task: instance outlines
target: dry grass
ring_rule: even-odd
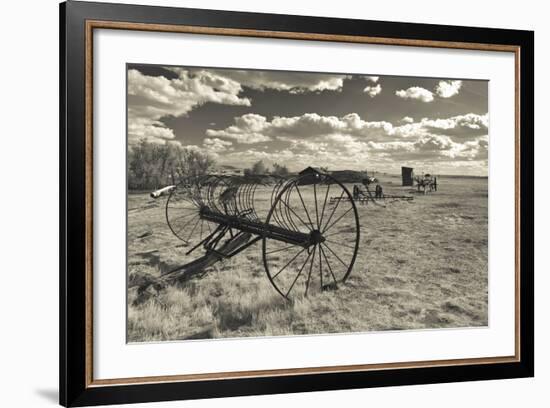
[[[488,324],[487,263],[487,179],[439,178],[439,192],[426,196],[417,196],[412,203],[396,202],[384,208],[372,206],[358,206],[361,224],[361,242],[355,267],[348,281],[336,291],[319,292],[287,302],[272,288],[263,268],[260,242],[233,258],[211,267],[203,277],[189,282],[184,286],[173,286],[141,303],[135,302],[137,294],[134,288],[128,291],[128,339],[132,342],[228,337],[290,335],[322,333],[483,326]],[[183,254],[185,249],[167,227],[164,216],[164,199],[152,200],[145,194],[130,194],[128,206],[128,283],[138,281],[148,274],[155,276],[194,258]],[[409,189],[399,187],[399,179],[387,177],[381,181],[387,194],[406,194]]]

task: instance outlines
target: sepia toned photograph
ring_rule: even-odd
[[[488,80],[394,76],[381,73],[324,73],[137,64],[127,64],[127,341],[131,343],[209,339],[480,327],[488,326]]]

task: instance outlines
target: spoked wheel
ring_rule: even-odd
[[[209,183],[208,178],[185,178],[170,194],[166,203],[166,218],[168,226],[174,235],[184,242],[186,246],[193,246],[200,242],[215,230],[216,225],[201,218],[200,211]]]
[[[335,289],[347,279],[351,272],[357,255],[360,236],[360,225],[356,207],[349,191],[344,185],[329,175],[319,173],[302,176],[288,181],[280,190],[272,202],[272,206],[265,223],[280,227],[293,233],[308,234],[308,242],[301,245],[290,243],[264,235],[262,249],[265,268],[270,281],[278,292],[287,299],[302,294],[306,296],[312,293]]]

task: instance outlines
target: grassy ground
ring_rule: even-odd
[[[413,202],[395,202],[384,208],[371,205],[358,206],[361,228],[359,254],[349,280],[337,290],[300,295],[291,302],[285,301],[270,284],[263,266],[260,242],[233,258],[210,267],[205,275],[182,286],[172,286],[144,300],[133,287],[128,292],[128,341],[133,342],[228,337],[290,335],[325,333],[481,326],[488,324],[487,238],[488,234],[487,179],[442,178],[438,179],[439,191],[430,195],[416,195]],[[152,200],[145,194],[130,194],[128,201],[128,287],[148,275],[156,276],[197,257],[184,255],[186,249],[166,225],[164,210],[165,198]],[[406,194],[411,189],[399,186],[400,178],[381,177],[385,194]]]

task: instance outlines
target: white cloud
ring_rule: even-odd
[[[441,119],[436,119],[422,118],[419,122],[407,121],[405,124],[392,128],[390,134],[404,138],[416,137],[428,134],[436,134],[452,136],[460,139],[473,138],[482,135],[488,134],[488,114],[480,115],[472,113],[462,115],[458,115],[453,117]]]
[[[179,117],[186,114],[196,107],[208,102],[221,104],[250,106],[250,99],[238,97],[242,89],[239,83],[204,70],[191,73],[183,68],[178,71],[178,79],[168,79],[162,76],[149,76],[131,68],[128,72],[128,96],[129,100],[128,115],[128,137],[130,144],[144,137],[153,142],[162,143],[175,137],[173,130],[165,126],[159,119],[169,116]]]
[[[270,122],[266,117],[256,114],[248,114],[234,118],[234,124],[224,129],[218,130],[210,129],[205,132],[208,137],[212,137],[231,140],[238,144],[251,144],[269,141],[290,142],[297,146],[299,141],[313,140],[317,143],[330,143],[331,148],[335,148],[338,142],[357,148],[359,146],[351,144],[351,137],[354,141],[363,142],[391,142],[406,139],[416,140],[422,137],[430,135],[439,135],[452,137],[460,141],[471,140],[482,135],[488,134],[488,116],[471,113],[443,119],[434,119],[424,118],[417,122],[410,118],[403,119],[404,124],[395,127],[391,122],[379,121],[364,121],[357,113],[351,113],[341,117],[331,116],[324,116],[314,113],[307,113],[300,116],[288,117],[274,117]]]
[[[377,86],[366,86],[363,91],[364,92],[368,94],[371,98],[381,93],[382,89],[381,85],[379,84],[375,85]]]
[[[301,139],[297,139],[295,140],[290,140],[291,145],[290,150],[294,152],[298,152],[312,154],[321,154],[329,150],[329,144],[325,142],[315,140]]]
[[[368,122],[363,120],[354,112],[341,117],[331,116],[322,116],[315,113],[307,113],[300,116],[290,117],[274,117],[270,122],[263,116],[255,114],[247,114],[234,119],[234,125],[221,130],[208,129],[205,134],[210,137],[229,138],[237,143],[250,144],[271,140],[288,141],[304,138],[332,135],[346,135],[366,137],[373,139],[385,138],[392,131],[393,127],[391,123],[382,121]]]
[[[405,99],[413,99],[420,100],[425,103],[432,102],[434,99],[432,92],[421,87],[414,86],[416,87],[411,87],[405,90],[398,90],[394,93],[399,97]]]
[[[379,79],[379,76],[366,76],[367,81],[374,82],[372,83],[377,83]]]
[[[265,134],[268,129],[271,125],[267,122],[266,118],[260,115],[250,113],[234,119],[235,124],[222,130],[207,129],[206,135],[211,137],[226,138],[233,140],[237,143],[244,144],[251,144],[270,141],[271,137]]]
[[[431,132],[457,136],[473,136],[484,135],[488,133],[488,127],[489,123],[488,114],[480,115],[472,113],[470,113],[463,115],[459,115],[445,119],[429,119],[425,118],[421,120],[421,123],[424,128]]]
[[[232,145],[233,143],[230,141],[224,140],[217,138],[205,138],[203,142],[204,147],[209,151],[217,153],[228,150]]]
[[[388,157],[395,161],[404,161],[408,162],[415,161],[432,164],[443,162],[449,162],[449,159],[473,161],[474,160],[486,160],[488,148],[487,137],[483,136],[463,143],[455,142],[448,136],[442,135],[426,134],[421,136],[414,141],[400,141],[383,143],[369,142],[369,148],[372,153],[370,157]]]
[[[352,136],[348,134],[335,134],[331,135],[326,135],[323,139],[329,142],[332,150],[340,151],[349,154],[347,155],[363,154],[363,157],[368,151],[368,146],[366,142],[356,137]]]
[[[398,90],[394,93],[399,97],[405,99],[415,99],[427,103],[434,101],[434,93],[422,87],[415,86],[404,90]],[[458,94],[462,86],[462,81],[458,80],[445,81],[441,80],[435,88],[435,93],[442,98],[449,98]]]
[[[449,98],[453,96],[458,94],[462,86],[462,81],[458,80],[445,81],[441,80],[438,84],[435,89],[437,95],[443,98]]]
[[[409,123],[409,124],[414,122],[414,119],[412,117],[406,116],[401,119],[401,122],[405,123]]]
[[[211,70],[212,73],[216,75],[250,88],[262,91],[266,89],[271,89],[281,91],[287,91],[291,93],[298,93],[328,91],[341,91],[344,80],[352,77],[348,75],[341,75],[310,73],[275,71],[235,70],[225,69],[219,70]],[[168,69],[174,70],[173,67]]]
[[[167,141],[173,140],[175,137],[173,130],[167,127],[161,122],[145,118],[134,117],[128,120],[128,141],[132,143],[144,138],[151,142],[158,143],[164,143]]]
[[[235,151],[219,155],[219,159],[225,163],[241,167],[248,167],[257,160],[262,160],[268,165],[275,163],[284,164],[292,171],[298,171],[307,165],[320,166],[327,166],[330,170],[341,169],[353,169],[358,170],[384,168],[399,171],[399,166],[404,163],[417,167],[436,169],[441,172],[446,172],[464,174],[486,174],[487,158],[487,145],[486,136],[464,143],[456,143],[447,136],[437,135],[423,135],[416,140],[384,142],[364,142],[357,138],[349,135],[328,135],[312,139],[291,141],[289,146],[282,146],[278,149],[258,149],[254,148],[243,151]]]

